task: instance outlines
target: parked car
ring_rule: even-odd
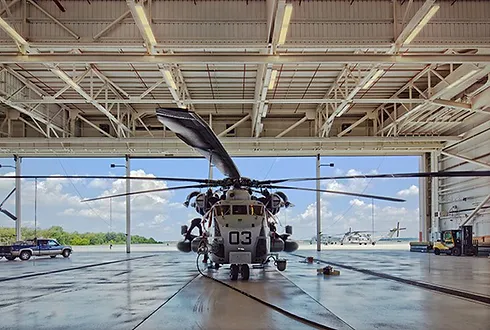
[[[49,239],[39,238],[34,240],[15,242],[14,244],[5,246],[0,246],[0,258],[4,257],[8,260],[14,260],[18,257],[22,260],[29,260],[33,256],[49,256],[54,259],[57,255],[61,255],[66,258],[70,257],[72,250],[71,246],[60,245],[55,239]]]

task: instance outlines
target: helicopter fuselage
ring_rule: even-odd
[[[232,199],[222,200],[215,203],[212,208],[208,219],[209,233],[208,241],[211,260],[216,263],[221,264],[262,264],[267,258],[270,251],[270,232],[265,207],[260,201],[250,199],[250,196],[247,191],[234,189],[227,192],[227,197],[233,195]]]

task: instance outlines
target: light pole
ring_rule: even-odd
[[[15,169],[15,176],[17,177],[15,180],[15,204],[16,208],[15,215],[17,218],[15,226],[16,237],[16,241],[20,241],[22,239],[21,230],[21,180],[19,177],[21,174],[21,158],[15,155],[13,160],[16,162],[16,166],[8,165],[0,165],[0,168],[4,167],[11,168]]]
[[[317,154],[316,161],[316,190],[317,188],[316,197],[316,203],[317,211],[316,209],[317,217],[317,237],[316,235],[317,243],[317,251],[321,251],[321,205],[320,184],[320,169],[322,166],[326,166],[333,167],[335,163],[321,164],[320,161],[320,154]]]
[[[126,163],[125,165],[121,165],[111,164],[111,168],[121,167],[125,167],[126,169],[126,224],[126,252],[130,254],[131,238],[131,219],[130,202],[130,198],[129,194],[130,190],[130,178],[129,180],[130,172],[130,160],[129,155],[126,155],[125,160],[126,158]]]

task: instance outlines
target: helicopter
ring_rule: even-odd
[[[191,235],[189,229],[185,224],[181,229],[181,234],[185,235],[184,239],[178,242],[177,247],[182,252],[192,251],[205,254],[205,262],[209,251],[210,257],[216,268],[224,264],[230,264],[230,278],[235,281],[240,274],[243,280],[248,280],[250,275],[250,264],[262,265],[271,257],[275,257],[278,271],[284,271],[286,267],[286,260],[277,258],[274,253],[283,252],[295,252],[298,248],[298,243],[291,239],[292,226],[285,226],[285,233],[278,234],[276,215],[280,210],[291,206],[286,194],[281,191],[270,193],[268,189],[303,189],[296,187],[278,186],[266,181],[259,181],[241,176],[237,167],[215,134],[205,121],[194,112],[177,109],[157,109],[157,119],[185,143],[194,148],[204,156],[228,178],[221,180],[210,180],[206,183],[212,187],[220,186],[216,191],[211,188],[204,192],[195,191],[188,195],[184,205],[188,206],[193,197],[196,201],[191,204],[202,217],[202,223],[206,228],[200,236]],[[400,199],[381,196],[372,196],[375,198],[393,201],[404,201]]]
[[[94,179],[105,179],[150,180],[193,183],[192,184],[109,195],[81,200],[85,202],[149,193],[187,189],[207,189],[206,193],[196,190],[188,195],[184,205],[194,207],[199,215],[199,223],[204,225],[203,233],[197,236],[190,233],[190,229],[185,225],[181,227],[182,240],[177,243],[177,248],[183,252],[193,251],[210,257],[216,269],[223,265],[230,264],[230,279],[237,280],[240,274],[243,280],[248,280],[250,275],[250,265],[262,265],[273,258],[279,271],[286,270],[286,260],[277,258],[277,252],[292,252],[298,249],[298,243],[291,239],[293,227],[285,225],[285,233],[279,234],[277,230],[277,215],[281,209],[293,206],[285,193],[277,190],[292,190],[321,192],[396,202],[406,201],[398,198],[352,192],[281,185],[286,182],[303,182],[321,180],[331,180],[369,178],[418,178],[490,176],[490,171],[451,171],[377,174],[363,175],[257,180],[241,176],[239,170],[217,136],[208,125],[196,112],[179,108],[157,108],[156,113],[158,120],[176,135],[179,139],[202,155],[226,177],[222,179],[214,179],[163,177],[135,177],[98,175],[94,176],[62,175],[57,178]],[[51,177],[44,175],[22,175],[18,176],[0,176],[0,178],[41,179]]]

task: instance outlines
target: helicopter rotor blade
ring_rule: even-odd
[[[0,210],[4,204],[14,192],[15,192],[16,188],[13,188],[12,190],[5,198],[0,204]]]
[[[323,192],[335,194],[345,195],[375,199],[396,202],[405,202],[405,200],[397,198],[383,196],[375,195],[365,194],[350,192],[330,190],[320,189],[307,188],[303,187],[283,186],[274,185],[270,185],[265,188],[281,189],[300,190],[304,191]]]
[[[83,200],[80,202],[85,202],[101,200],[113,198],[126,196],[130,196],[142,194],[156,192],[168,191],[185,189],[196,188],[206,188],[210,186],[206,185],[188,185],[186,186],[182,186],[163,188],[152,189],[148,190],[138,191],[126,193],[117,194],[105,196],[92,198]]]
[[[202,118],[195,112],[177,108],[158,108],[156,112],[158,120],[177,135],[176,136],[189,146],[194,148],[206,158],[221,172],[225,175],[231,178],[239,178],[240,174],[236,165],[216,135]]]
[[[12,219],[12,220],[16,221],[17,219],[17,217],[7,210],[3,209],[0,208],[0,212],[4,213],[6,215]]]
[[[444,177],[490,177],[490,171],[440,171],[438,172],[425,172],[403,173],[374,174],[359,175],[347,176],[335,176],[323,177],[315,178],[317,177],[303,178],[291,178],[272,180],[258,181],[257,184],[259,185],[270,184],[274,184],[286,182],[316,181],[317,180],[331,180],[350,179],[383,178],[421,178]]]
[[[220,184],[220,180],[201,179],[188,178],[172,177],[142,177],[128,176],[130,177],[122,176],[94,175],[93,176],[89,175],[49,175],[23,175],[17,176],[0,176],[0,179],[14,179],[18,178],[23,179],[102,179],[113,180],[124,179],[135,180],[158,181],[185,182],[188,182],[206,184],[210,186],[216,186]]]

